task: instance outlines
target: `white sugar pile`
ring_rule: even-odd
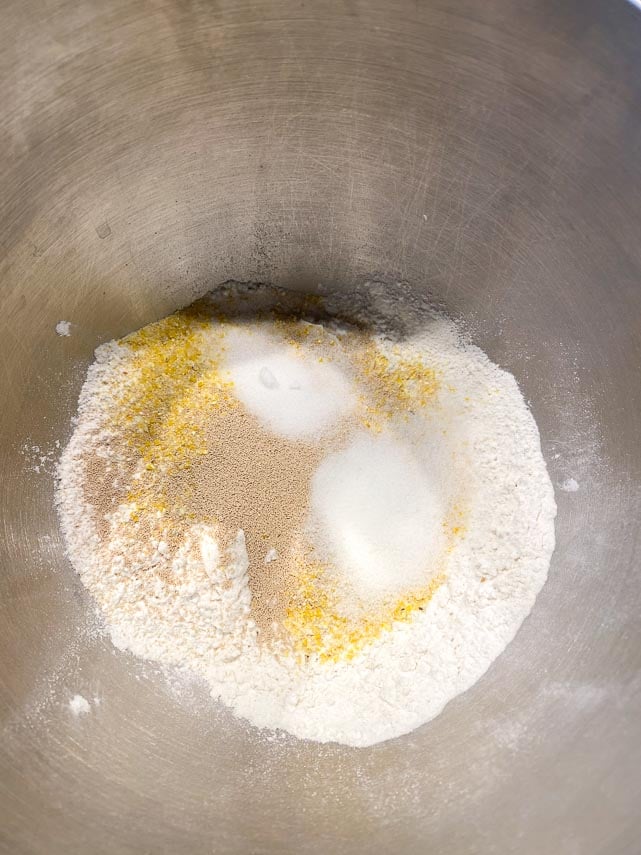
[[[386,435],[374,436],[362,432],[344,449],[328,456],[316,472],[312,485],[312,513],[316,524],[316,547],[321,554],[328,544],[327,560],[345,573],[356,590],[366,597],[407,589],[426,583],[436,570],[429,560],[442,552],[444,541],[442,522],[445,516],[446,505],[443,485],[434,476],[439,467],[432,458],[420,456],[408,443]]]
[[[276,432],[290,439],[308,439],[317,437],[337,424],[354,407],[354,398],[349,379],[338,366],[319,360],[283,341],[279,341],[256,328],[250,329],[231,329],[226,340],[226,366],[234,386],[234,392],[248,410]]]

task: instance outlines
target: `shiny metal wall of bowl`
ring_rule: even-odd
[[[0,364],[2,371],[0,481],[0,849],[13,855],[72,853],[389,853],[627,855],[641,846],[640,775],[641,442],[641,12],[621,2],[386,0],[238,0],[85,0],[2,0],[0,44]],[[426,292],[467,325],[474,340],[518,379],[541,430],[543,448],[558,494],[557,547],[548,584],[515,641],[471,691],[452,702],[437,720],[406,737],[362,751],[258,734],[209,701],[204,689],[117,652],[99,631],[86,594],[63,554],[52,502],[51,467],[69,432],[79,389],[96,345],[146,324],[229,278],[268,281],[299,289],[397,287]],[[56,335],[57,322],[70,321],[69,336]]]

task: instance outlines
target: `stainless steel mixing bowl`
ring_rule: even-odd
[[[632,855],[640,851],[640,639],[641,191],[641,13],[623,0],[234,0],[2,0],[0,41],[1,453],[0,703],[2,711],[0,848],[6,853],[411,853],[555,855]],[[264,280],[313,291],[321,283],[350,290],[372,279],[429,292],[468,322],[478,344],[517,377],[535,413],[554,484],[576,479],[579,491],[558,490],[558,544],[548,583],[516,640],[474,689],[452,702],[437,720],[403,738],[362,751],[261,735],[210,702],[203,687],[176,683],[114,648],[95,629],[89,600],[63,554],[51,497],[51,459],[68,434],[80,384],[96,345],[156,319],[225,279]],[[74,717],[68,702],[77,693],[91,701],[90,713]],[[59,319],[72,322],[70,337],[55,335]]]

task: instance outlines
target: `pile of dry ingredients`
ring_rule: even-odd
[[[115,645],[140,656],[190,669],[208,680],[212,694],[258,727],[281,728],[303,738],[364,746],[408,732],[438,714],[449,700],[475,682],[514,636],[545,580],[554,544],[555,504],[535,425],[513,377],[492,364],[481,351],[462,342],[452,322],[429,311],[399,336],[393,322],[379,316],[367,324],[324,317],[320,307],[272,289],[237,286],[219,290],[184,310],[116,342],[99,347],[81,394],[75,431],[58,467],[57,503],[70,558],[98,604]]]

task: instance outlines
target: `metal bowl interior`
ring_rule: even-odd
[[[637,420],[641,411],[641,13],[625,2],[425,2],[164,0],[160,2],[3,0],[0,62],[2,174],[0,178],[2,429],[0,464],[0,707],[3,718],[0,785],[0,849],[10,853],[419,852],[587,855],[636,852],[640,839],[640,578],[641,453]],[[557,546],[548,583],[516,639],[476,686],[450,704],[439,718],[408,736],[364,750],[261,735],[211,702],[201,685],[177,686],[151,666],[116,651],[96,629],[90,602],[63,553],[52,503],[52,462],[68,435],[80,385],[96,345],[137,328],[229,278],[272,282],[301,289],[366,287],[369,279],[430,293],[469,325],[476,343],[516,376],[533,409],[554,485],[576,479],[579,491],[558,490]],[[91,714],[74,718],[68,702],[78,692],[92,701]],[[56,336],[56,322],[71,321],[71,336]]]

